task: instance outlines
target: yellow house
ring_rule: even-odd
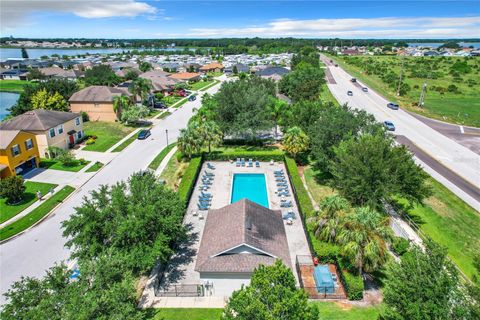
[[[24,174],[34,168],[37,168],[40,160],[38,148],[36,143],[35,134],[19,130],[0,130],[0,174],[1,178],[12,176],[19,174]]]

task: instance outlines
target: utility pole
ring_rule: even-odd
[[[168,138],[168,129],[165,130],[166,134],[166,139],[167,147],[169,145]]]
[[[400,96],[400,91],[403,78],[404,66],[404,57],[402,54],[401,59],[401,67],[399,81],[397,91],[397,96]]]
[[[427,83],[425,82],[422,87],[422,89],[418,105],[419,107],[423,108],[424,104],[425,95],[427,86]]]

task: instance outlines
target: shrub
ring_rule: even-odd
[[[86,145],[91,145],[95,143],[95,139],[91,138],[90,138],[86,141]]]
[[[340,247],[336,244],[325,242],[319,240],[310,233],[311,242],[315,253],[321,262],[326,263],[336,263],[338,257],[340,253]]]
[[[62,150],[64,151],[57,155],[56,159],[57,159],[65,166],[73,166],[77,164],[78,162],[73,154],[70,150]]]
[[[202,164],[202,157],[192,157],[189,164],[188,168],[184,172],[183,176],[178,188],[178,194],[182,200],[186,203],[188,202],[192,192]]]
[[[391,248],[394,253],[399,256],[401,256],[408,251],[410,244],[408,240],[401,237],[395,237],[391,245]]]
[[[88,113],[87,113],[83,111],[81,113],[82,121],[84,122],[88,122],[89,120],[89,118]]]
[[[297,202],[301,213],[303,214],[305,218],[312,216],[314,212],[314,208],[306,190],[299,174],[297,165],[294,159],[286,156],[285,158],[285,162],[288,173],[291,179],[293,189],[296,195]]]
[[[341,274],[347,295],[349,300],[359,300],[363,299],[364,283],[361,275],[355,275],[351,273],[346,271],[342,271]]]
[[[18,203],[23,197],[26,187],[25,187],[23,178],[18,176],[11,176],[4,179],[0,180],[0,197],[7,199],[7,203],[11,204]]]

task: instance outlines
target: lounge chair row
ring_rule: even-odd
[[[204,192],[209,189],[213,182],[215,177],[215,174],[206,170],[205,171],[201,177],[201,181],[200,190],[201,192],[198,198],[198,201],[197,206],[199,210],[207,210],[210,208],[213,195],[209,193]],[[207,167],[211,170],[215,170],[215,166],[209,163],[207,163]]]
[[[287,177],[286,179],[283,169],[281,170],[274,171],[275,180],[277,188],[277,192],[276,192],[278,196],[285,196],[289,197],[290,195],[289,191]]]
[[[249,167],[253,167],[253,163],[254,161],[252,159],[248,159],[247,165],[246,166],[245,159],[246,158],[237,158],[236,165],[236,167],[245,167],[245,166]],[[260,167],[260,163],[257,159],[255,162],[255,167],[259,168]]]

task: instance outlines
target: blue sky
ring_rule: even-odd
[[[284,36],[326,38],[334,37],[345,38],[445,38],[480,37],[480,6],[478,1],[271,1],[166,1],[110,0],[95,1],[85,0],[1,0],[1,35],[20,37],[74,37],[97,38],[206,38],[229,37],[280,37]]]

